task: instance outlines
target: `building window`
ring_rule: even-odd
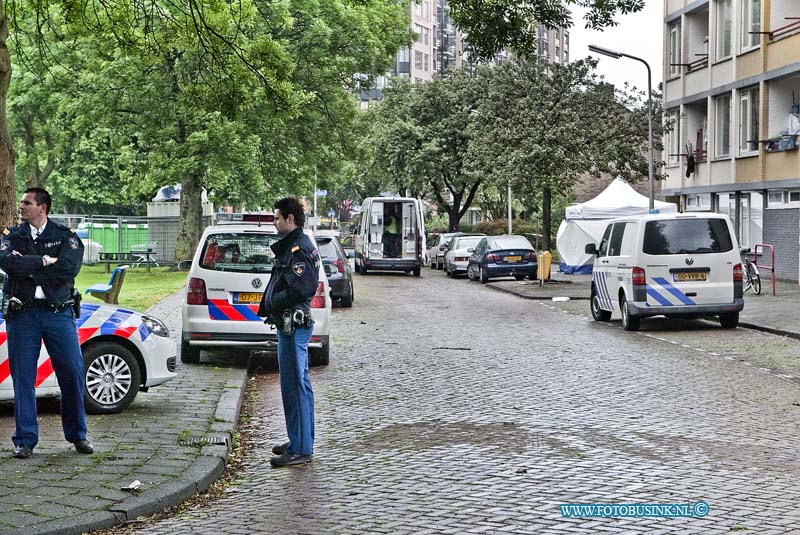
[[[740,153],[752,153],[758,151],[759,123],[759,87],[752,87],[754,88],[745,89],[740,92],[739,123],[739,145]]]
[[[792,191],[774,190],[768,192],[767,199],[767,208],[795,208],[800,207],[800,191],[796,190]]]
[[[668,115],[669,122],[668,139],[668,163],[676,165],[680,162],[680,111],[677,109],[670,111]]]
[[[406,47],[401,49],[400,49],[397,54],[397,61],[403,63],[408,63],[410,60],[410,49]]]
[[[675,22],[670,27],[670,76],[679,76],[681,73],[682,62],[681,47],[681,38],[680,23]]]
[[[415,60],[414,65],[416,70],[422,70],[423,68],[423,53],[420,51],[415,51]]]
[[[719,60],[731,56],[732,52],[732,0],[717,0],[716,13],[716,59]]]
[[[760,45],[760,34],[755,32],[760,32],[761,26],[760,20],[761,16],[761,0],[743,0],[742,5],[742,20],[741,50],[745,51]]]
[[[730,134],[731,108],[730,95],[722,95],[715,98],[716,125],[715,132],[715,156],[720,157],[725,157],[730,156]]]
[[[430,18],[430,0],[422,0],[423,8],[423,17],[427,20],[431,19]]]
[[[706,211],[710,210],[711,198],[711,194],[699,194],[695,195],[686,195],[686,211]]]
[[[546,26],[542,25],[539,25],[538,30],[538,43],[537,48],[539,57],[548,57],[549,53],[549,33]]]
[[[424,54],[423,57],[423,70],[426,72],[430,71],[429,70],[429,56],[428,54]]]
[[[415,15],[420,16],[421,16],[422,12],[422,9],[421,0],[415,0],[413,3],[413,11]]]

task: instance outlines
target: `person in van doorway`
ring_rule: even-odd
[[[18,206],[22,224],[3,231],[0,240],[0,266],[8,275],[4,287],[3,313],[8,337],[8,357],[14,392],[14,411],[16,427],[13,437],[13,458],[29,458],[38,442],[38,428],[35,387],[37,376],[37,366],[42,340],[47,350],[61,391],[61,416],[64,435],[80,454],[91,454],[95,450],[87,437],[87,426],[84,402],[84,364],[74,314],[74,280],[81,268],[84,247],[79,237],[68,228],[48,219],[52,199],[46,189],[29,188],[24,193]]]
[[[401,248],[400,238],[401,232],[401,222],[394,208],[388,208],[386,213],[383,240],[386,253],[385,257],[401,257]]]
[[[275,263],[257,313],[265,322],[275,326],[278,338],[278,357],[281,391],[288,442],[274,446],[272,450],[275,455],[270,461],[273,467],[291,466],[307,463],[312,460],[314,437],[314,396],[308,368],[308,345],[313,327],[310,311],[310,303],[317,290],[321,255],[303,231],[305,217],[302,205],[296,198],[282,198],[275,203],[275,224],[281,239],[270,247],[275,254]]]

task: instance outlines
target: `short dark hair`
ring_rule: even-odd
[[[299,227],[303,227],[305,222],[305,214],[303,206],[297,198],[291,197],[286,197],[280,199],[274,203],[273,208],[280,211],[281,215],[287,219],[289,214],[294,215],[294,222]]]
[[[49,214],[51,206],[51,197],[48,191],[42,188],[36,187],[30,187],[23,192],[26,193],[33,193],[37,205],[46,204],[46,214]]]

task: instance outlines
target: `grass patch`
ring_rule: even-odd
[[[182,271],[173,271],[168,267],[152,267],[149,274],[145,267],[135,268],[128,267],[119,296],[119,302],[121,306],[144,311],[177,291],[185,285],[188,272]],[[104,264],[83,266],[76,280],[76,287],[83,293],[87,287],[100,283],[108,283],[110,273],[104,273]],[[84,293],[85,303],[96,303],[103,301]]]

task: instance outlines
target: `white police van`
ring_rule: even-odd
[[[738,244],[729,217],[723,214],[700,213],[696,214],[652,214],[615,219],[609,223],[599,244],[586,244],[586,254],[595,254],[591,288],[591,312],[595,321],[608,321],[613,313],[621,313],[624,330],[637,331],[642,318],[659,315],[690,318],[706,315],[718,315],[723,328],[734,328],[738,325],[739,313],[743,308],[743,274]]]

